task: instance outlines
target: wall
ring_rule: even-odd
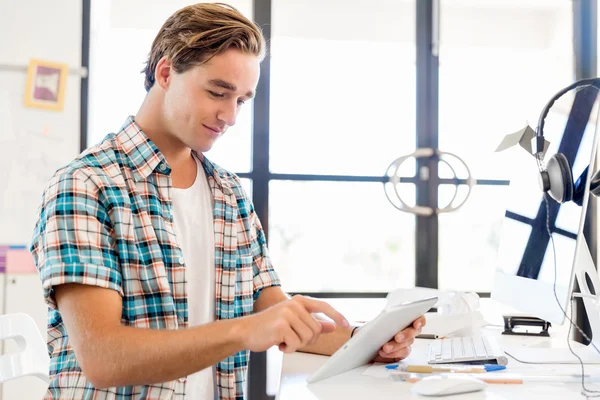
[[[31,58],[64,63],[77,70],[81,65],[81,40],[82,2],[78,0],[62,0],[49,2],[41,0],[25,0],[17,2],[10,0],[0,0],[0,97],[0,245],[29,245],[41,194],[46,181],[56,169],[77,155],[79,151],[80,123],[80,78],[75,72],[67,78],[64,111],[53,111],[24,107],[24,99],[26,76],[26,68]],[[0,286],[3,301],[2,313],[25,312],[34,318],[45,340],[47,310],[43,300],[38,275],[31,272],[25,273],[1,275]],[[34,378],[26,377],[3,384],[2,400],[15,399],[41,399],[47,385]],[[6,346],[6,351],[13,351],[10,341]]]

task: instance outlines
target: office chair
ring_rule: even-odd
[[[29,315],[21,313],[0,315],[0,340],[12,339],[18,344],[18,351],[15,353],[11,353],[0,356],[0,383],[25,376],[34,376],[49,384],[49,356],[45,340],[42,337],[34,321]]]

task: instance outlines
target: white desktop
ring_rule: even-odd
[[[573,297],[581,297],[592,329],[592,345],[577,348],[577,353],[585,363],[600,363],[600,354],[594,347],[600,348],[600,315],[599,311],[600,281],[583,234],[584,225],[589,198],[590,179],[593,174],[598,137],[591,123],[578,140],[556,140],[547,152],[552,155],[561,149],[572,167],[574,179],[581,178],[580,184],[585,185],[585,191],[580,205],[572,201],[561,204],[548,196],[546,201],[537,181],[539,175],[534,158],[524,153],[531,161],[531,168],[522,171],[511,180],[509,201],[504,218],[492,298],[524,313],[550,322],[555,326],[569,323],[566,315],[575,322],[575,316],[570,315]],[[504,350],[514,358],[526,363],[580,363],[571,352],[565,339],[565,347],[551,350],[519,347]],[[580,293],[573,293],[575,278],[580,288]],[[551,230],[554,246],[547,232],[548,222]]]

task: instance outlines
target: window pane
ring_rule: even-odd
[[[165,20],[178,9],[199,2],[187,0],[153,0],[149,1],[133,0],[92,0],[90,51],[90,81],[88,145],[96,144],[108,134],[119,129],[128,115],[135,115],[146,94],[143,84],[144,76],[140,71],[144,68],[152,42]],[[206,156],[211,160],[230,170],[238,172],[248,172],[250,167],[251,104],[246,104],[239,115],[237,122]],[[237,8],[247,16],[252,17],[252,0],[236,0],[224,2]]]
[[[252,182],[254,182],[250,179],[244,178],[240,178],[241,184],[247,195],[251,200],[252,198],[252,188],[253,190]]]
[[[272,181],[270,185],[269,244],[274,265],[282,280],[284,290],[289,292],[306,291],[387,291],[401,287],[414,287],[415,266],[414,255],[414,216],[396,210],[385,198],[381,183]]]
[[[503,136],[523,128],[527,123],[535,129],[540,112],[548,100],[560,89],[573,81],[572,16],[572,2],[560,0],[530,0],[517,3],[497,0],[485,1],[446,0],[441,2],[440,60],[439,141],[441,150],[453,152],[464,158],[477,179],[507,179],[507,173],[490,159]]]
[[[463,207],[454,212],[439,214],[439,288],[445,290],[484,291],[492,291],[495,268],[495,262],[506,204],[505,199],[507,186],[475,186],[468,200]],[[453,185],[442,185],[439,190],[440,206],[444,206],[452,196],[454,189]],[[459,191],[458,197],[464,198],[464,194]]]
[[[272,12],[270,126],[271,137],[270,168],[272,172],[283,173],[366,175],[383,175],[389,163],[399,156],[414,151],[415,143],[415,5],[413,0],[390,1],[380,0],[373,1],[311,0],[306,1],[272,0]]]

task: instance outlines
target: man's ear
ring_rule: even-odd
[[[162,57],[157,64],[155,71],[155,83],[164,90],[166,90],[170,83],[170,79],[173,71],[172,68],[172,62],[168,59],[166,57]]]

